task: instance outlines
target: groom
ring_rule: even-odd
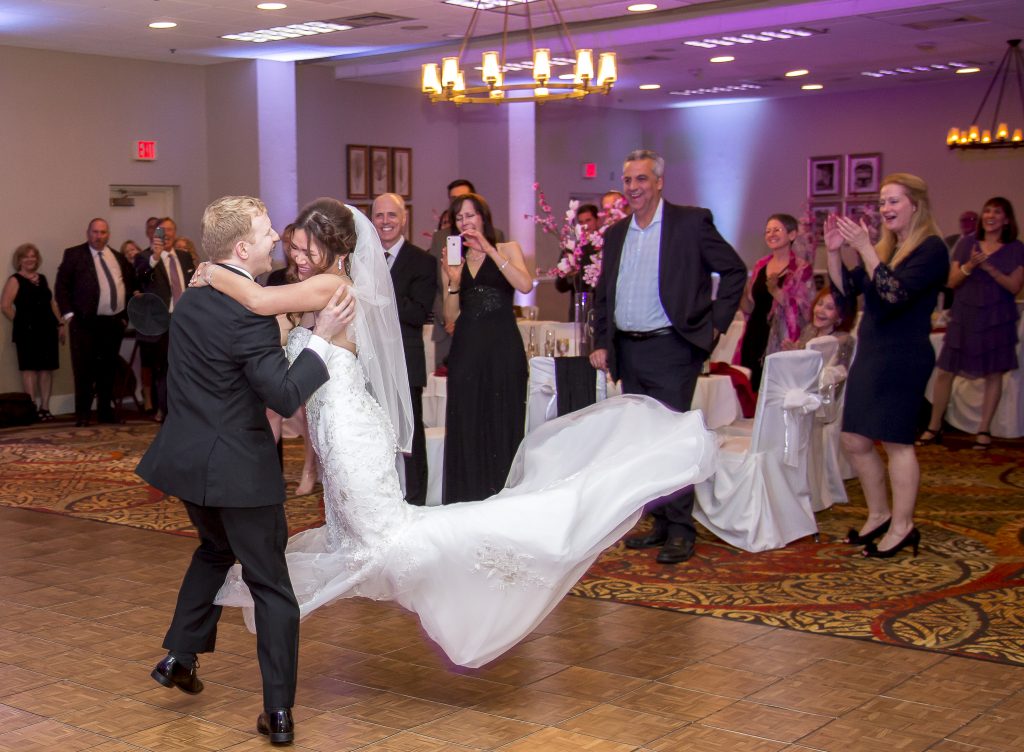
[[[256,315],[209,286],[187,289],[176,306],[171,325],[168,380],[169,408],[164,424],[135,471],[152,486],[181,499],[201,539],[180,587],[175,613],[162,646],[170,652],[151,673],[158,683],[195,695],[203,690],[195,654],[213,651],[221,608],[212,603],[230,567],[238,560],[254,601],[258,659],[263,681],[264,712],[258,717],[257,728],[275,744],[290,744],[295,736],[292,715],[297,673],[299,608],[290,582],[284,554],[288,533],[284,509],[285,492],[274,440],[265,416],[266,406],[283,415],[292,415],[329,376],[325,361],[329,340],[353,319],[354,301],[340,290],[319,315],[310,343],[289,368],[281,346],[276,318]],[[206,207],[202,221],[202,246],[210,260],[251,279],[271,270],[271,255],[278,238],[262,201],[252,197],[222,197]]]

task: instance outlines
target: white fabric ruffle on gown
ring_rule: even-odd
[[[474,668],[495,659],[531,632],[582,576],[595,558],[637,523],[645,503],[709,476],[715,468],[716,442],[697,411],[681,415],[644,396],[620,396],[549,422],[530,434],[519,448],[505,489],[487,500],[430,508],[406,504],[395,469],[395,439],[390,423],[364,386],[363,375],[354,355],[342,348],[332,348],[327,363],[332,378],[311,397],[307,406],[311,437],[323,470],[326,525],[291,537],[287,551],[289,571],[303,616],[337,598],[356,596],[395,601],[418,614],[424,628],[454,663]],[[252,608],[252,601],[236,564],[218,595],[217,604]],[[295,329],[289,339],[288,352],[292,359],[308,340],[309,330]]]

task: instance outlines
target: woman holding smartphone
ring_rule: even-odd
[[[755,264],[746,293],[741,300],[741,308],[748,317],[741,348],[740,364],[751,370],[751,385],[756,392],[759,388],[765,357],[781,350],[784,340],[797,340],[809,317],[812,294],[812,270],[810,265],[798,258],[792,249],[798,233],[798,221],[789,214],[773,214],[767,221],[765,229],[765,243],[771,252]]]
[[[534,285],[518,242],[497,243],[490,212],[484,198],[472,193],[456,197],[449,209],[457,239],[461,237],[461,255],[451,237],[442,268],[445,320],[455,324],[448,361],[448,392],[442,501],[448,503],[488,498],[503,488],[513,459],[524,434],[528,371],[527,359],[513,310],[514,292],[529,293]]]

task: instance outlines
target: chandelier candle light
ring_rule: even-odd
[[[507,64],[509,9],[515,0],[506,0],[503,9],[503,26],[500,50],[483,51],[481,63],[482,86],[468,86],[461,64],[475,28],[483,0],[475,6],[457,57],[443,57],[441,64],[427,63],[422,66],[422,92],[428,95],[432,102],[452,102],[456,105],[486,103],[542,102],[566,99],[579,99],[593,93],[609,94],[617,78],[616,56],[614,52],[602,52],[598,57],[595,76],[594,50],[590,49],[576,49],[555,0],[547,0],[547,6],[557,21],[558,31],[572,54],[574,68],[571,80],[552,79],[553,60],[550,48],[536,46],[530,7],[532,0],[520,3],[524,7],[533,61],[523,67],[532,67],[532,81],[517,83],[506,82],[505,77],[512,67]]]
[[[1014,128],[1011,135],[1007,121],[999,121],[1000,109],[1007,86],[1010,82],[1011,68],[1015,71],[1018,105],[1022,116],[1024,116],[1024,59],[1020,47],[1021,39],[1010,39],[1008,43],[1008,48],[997,68],[994,76],[972,120],[972,124],[969,129],[950,128],[946,141],[949,149],[973,149],[1018,148],[1024,146],[1024,134],[1021,127]],[[980,129],[978,124],[989,97],[998,87],[990,128]]]

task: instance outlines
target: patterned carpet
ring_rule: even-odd
[[[917,515],[924,546],[917,559],[905,554],[890,560],[862,560],[858,548],[839,543],[847,528],[861,524],[864,503],[857,482],[848,482],[851,505],[820,513],[821,542],[799,541],[780,551],[749,555],[702,534],[696,557],[686,564],[668,568],[654,563],[655,551],[629,551],[620,543],[605,553],[573,591],[575,595],[931,650],[1024,666],[1024,441],[1001,441],[989,452],[970,451],[967,438],[953,436],[945,446],[921,449],[922,487]],[[68,423],[54,423],[0,431],[0,504],[179,534],[193,534],[181,505],[144,484],[132,470],[158,428],[152,422],[76,429]],[[319,488],[315,494],[289,499],[286,508],[293,532],[322,522]],[[286,475],[289,491],[294,490],[302,464],[301,441],[286,441]]]

